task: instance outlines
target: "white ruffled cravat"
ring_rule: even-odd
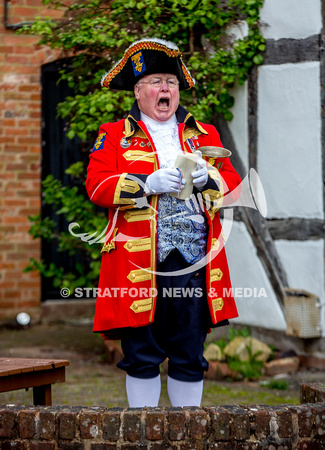
[[[164,168],[173,167],[177,154],[181,151],[181,147],[178,134],[178,126],[175,114],[168,121],[162,122],[158,122],[141,112],[141,119],[145,124],[152,138],[156,148],[158,156],[160,168]]]

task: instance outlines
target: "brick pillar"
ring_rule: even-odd
[[[0,125],[0,281],[0,322],[13,319],[19,311],[27,311],[35,319],[39,316],[40,304],[40,276],[36,273],[22,273],[31,257],[40,259],[40,242],[32,239],[28,232],[30,225],[27,216],[39,213],[41,204],[40,190],[41,176],[41,90],[40,77],[42,64],[55,60],[59,56],[48,48],[37,46],[38,37],[19,35],[12,29],[4,28],[4,0],[0,0]],[[41,0],[10,0],[7,23],[12,24],[28,21],[33,21],[36,16],[59,16],[63,12],[46,10]]]

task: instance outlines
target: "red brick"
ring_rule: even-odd
[[[0,270],[10,269],[15,268],[15,264],[7,262],[8,263],[2,263],[4,262],[0,263]]]
[[[12,226],[8,226],[0,225],[0,233],[10,233],[15,231],[15,228]]]
[[[40,111],[31,112],[30,115],[31,118],[41,118],[41,111],[39,110]],[[38,103],[35,103],[35,106],[31,105],[30,104],[30,108],[31,108],[35,107],[33,108],[39,109]]]
[[[28,442],[18,441],[15,440],[15,441],[5,442],[1,443],[1,450],[29,450],[29,446]]]
[[[254,413],[255,419],[255,431],[257,439],[266,439],[269,433],[271,417],[268,410],[256,408],[257,409]]]
[[[163,411],[159,408],[155,409],[148,408],[146,415],[146,425],[145,432],[147,440],[162,440],[164,436],[164,429],[165,415]]]
[[[30,445],[29,449],[32,450],[54,450],[57,448],[55,442],[47,442],[41,441],[43,442],[31,442]]]
[[[311,441],[299,442],[297,445],[297,450],[324,450],[324,442],[315,440],[316,441]]]
[[[94,439],[98,437],[100,425],[100,414],[93,412],[86,412],[88,411],[84,412],[80,415],[80,435],[82,439]]]
[[[6,62],[13,64],[22,64],[22,65],[27,63],[28,61],[28,57],[20,55],[8,54],[5,59]]]
[[[238,443],[230,442],[219,442],[209,445],[209,450],[214,450],[212,449],[219,450],[233,450],[238,448]],[[245,442],[246,448],[245,446],[243,450],[248,450],[252,447],[248,447]],[[276,450],[274,449],[267,447],[270,450]],[[281,449],[281,450],[285,450],[284,449]],[[285,449],[286,450],[288,450],[289,449]]]
[[[36,127],[40,128],[41,126],[41,121],[39,120],[33,119],[35,120],[29,119],[18,119],[18,121],[17,125],[21,127]]]
[[[6,170],[15,171],[19,171],[26,170],[26,165],[22,163],[17,163],[15,164],[7,164],[6,166]]]
[[[289,438],[291,437],[293,433],[292,412],[285,407],[279,407],[275,406],[271,408],[276,414],[276,418],[278,426],[278,434],[281,439]],[[325,434],[325,429],[324,432]]]
[[[26,439],[30,439],[34,437],[35,436],[36,428],[35,421],[36,423],[36,412],[32,410],[27,410],[25,411],[23,410],[18,413],[18,420],[19,434],[21,438]]]
[[[42,0],[28,0],[28,5],[33,6],[43,7],[44,6]],[[46,10],[49,11],[51,10]]]
[[[120,415],[123,409],[119,408],[111,408],[108,412],[104,412],[102,416],[102,427],[103,439],[109,441],[115,442],[119,440],[120,426]]]
[[[32,300],[28,301],[18,301],[17,304],[17,309],[37,308],[40,306],[40,301],[38,300]],[[40,293],[40,289],[39,291],[32,292],[34,291],[24,291],[24,294],[29,297],[35,299],[36,294],[39,298]]]
[[[15,120],[16,119],[5,119],[4,119],[2,124],[1,122],[1,125],[9,127],[14,127],[16,125]]]
[[[3,223],[7,224],[20,222],[24,223],[25,221],[26,223],[28,222],[28,218],[25,216],[16,216],[12,217],[4,217],[3,222]]]
[[[90,449],[93,450],[116,450],[116,448],[117,448],[115,444],[93,444],[92,442]]]
[[[11,280],[13,278],[19,279],[19,281],[24,277],[28,277],[28,274],[23,274],[22,275],[21,270],[11,270],[7,272],[6,278],[7,280]],[[20,278],[17,278],[18,277]]]
[[[13,46],[5,45],[0,45],[0,53],[3,54],[10,53],[14,51],[14,47]]]
[[[263,450],[264,446],[260,443],[250,442],[246,442],[244,443],[238,442],[236,448],[236,450]],[[289,450],[289,446],[288,448],[285,444],[284,446],[277,447],[282,450]],[[269,446],[269,449],[271,450],[273,446]]]
[[[21,291],[19,288],[18,290],[8,291],[6,291],[6,296],[8,300],[15,300],[15,305],[19,310],[19,306],[17,302],[20,299],[21,295]],[[24,294],[26,295],[25,291]]]
[[[20,93],[21,92],[40,92],[41,90],[41,88],[39,84],[22,84],[24,85],[20,85],[18,89]]]
[[[169,439],[172,441],[177,441],[185,439],[186,419],[186,415],[185,410],[184,410],[180,408],[170,408],[168,412],[169,434]]]
[[[3,438],[11,438],[15,437],[15,429],[16,413],[13,411],[8,410],[0,409],[0,437]]]
[[[41,199],[33,199],[29,201],[29,205],[32,207],[34,207],[36,213],[40,209],[41,205]]]
[[[28,147],[20,144],[21,145],[5,145],[5,152],[12,153],[23,153],[27,152]]]
[[[10,310],[9,309],[14,307],[16,305],[11,302],[8,302],[0,300],[1,309],[3,310],[6,309]],[[0,297],[2,294],[6,295],[6,292],[4,291],[0,291]],[[0,429],[0,434],[1,432],[1,427]],[[1,433],[0,436],[1,438]]]
[[[125,411],[123,419],[123,436],[125,441],[135,442],[140,440],[141,436],[141,417],[142,409],[129,409]]]
[[[39,13],[39,9],[30,6],[26,7],[16,6],[12,6],[11,9],[11,15],[13,23],[15,23],[15,21],[20,21],[25,20],[25,18],[31,19],[35,19],[35,18]]]
[[[205,443],[195,442],[195,445],[192,444],[194,443],[183,443],[179,445],[179,449],[182,450],[206,450],[207,447]],[[230,446],[229,449],[230,450],[234,450],[233,443],[231,448]],[[220,447],[223,448],[225,447]]]
[[[9,206],[25,206],[27,205],[27,201],[22,199],[20,200],[13,199],[9,198],[11,199],[4,199],[4,205]]]
[[[27,74],[29,75],[34,74],[37,69],[35,66],[36,65],[21,65],[19,69],[21,74]]]
[[[224,440],[228,440],[230,433],[230,416],[229,411],[221,407],[210,407],[208,408],[204,408],[210,416],[211,426],[211,436],[210,436],[213,441]]]
[[[178,446],[176,445],[167,444],[161,443],[151,443],[149,447],[150,449],[151,450],[178,450]]]
[[[189,408],[189,436],[191,440],[198,441],[205,440],[208,435],[208,430],[209,420],[207,412],[202,409],[198,408]]]
[[[289,409],[294,412],[297,416],[298,420],[298,426],[299,432],[298,432],[300,437],[308,437],[312,436],[314,424],[315,422],[315,413],[312,407],[307,406],[303,405],[298,406],[300,407],[290,407]]]
[[[230,438],[237,440],[244,440],[249,438],[250,434],[250,423],[249,416],[248,412],[244,409],[238,406],[224,406],[229,411],[230,417],[231,429],[230,434]]]
[[[76,414],[72,411],[62,411],[59,415],[59,434],[61,439],[74,439],[76,435],[77,419]]]
[[[26,45],[36,43],[38,39],[37,37],[26,36],[26,35],[23,36],[11,33],[10,34],[6,34],[2,36],[2,44],[7,45],[21,45],[25,44]]]
[[[41,94],[31,94],[30,99],[33,101],[41,101]]]
[[[40,173],[35,171],[36,172],[29,173],[31,172],[21,172],[17,174],[17,179],[20,180],[35,180],[39,179],[40,175]],[[39,195],[38,191],[36,194]],[[31,196],[33,196],[32,194]]]
[[[0,143],[2,143],[9,144],[7,143],[15,144],[15,138],[13,137],[7,136],[5,137],[0,137]]]

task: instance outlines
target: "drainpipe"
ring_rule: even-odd
[[[8,21],[8,17],[10,2],[10,0],[4,0],[4,25],[6,29],[10,29],[15,30],[21,28],[25,25],[29,25],[29,26],[34,23],[33,21],[16,23],[17,24],[9,24]]]

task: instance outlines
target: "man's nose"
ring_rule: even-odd
[[[167,80],[163,80],[162,83],[161,90],[167,91],[169,90],[169,86],[168,85]]]

